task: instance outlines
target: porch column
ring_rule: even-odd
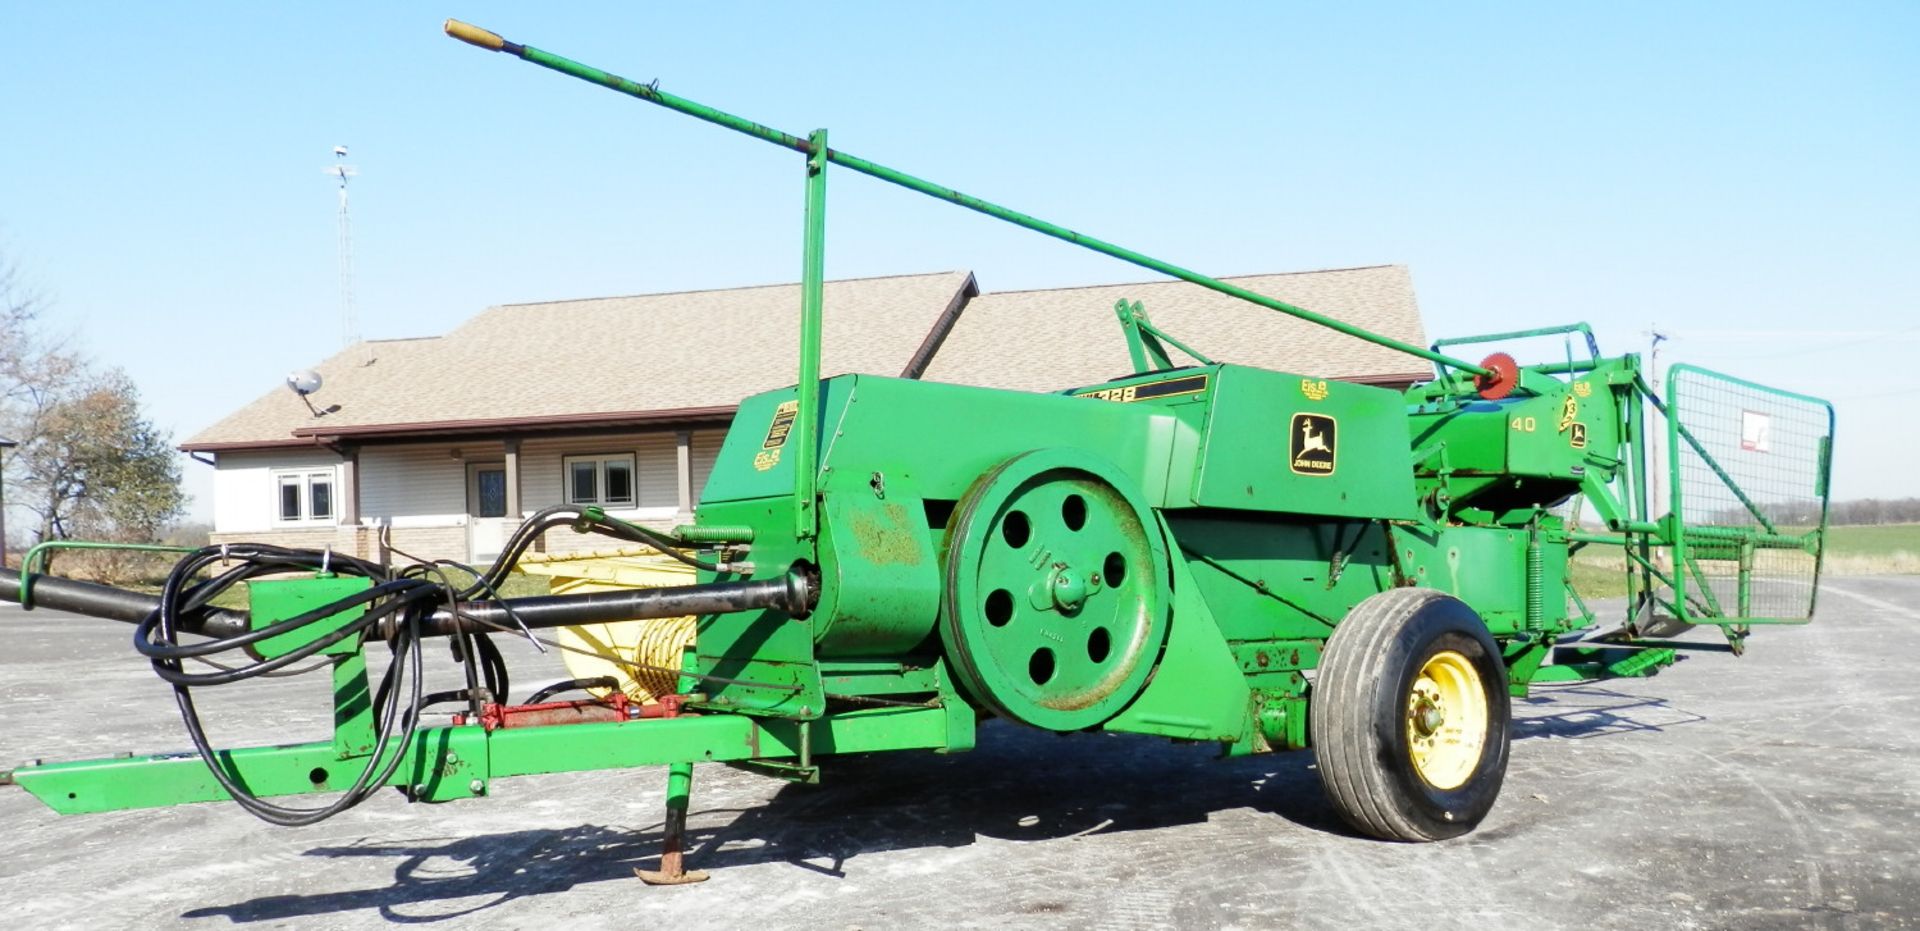
[[[502,441],[504,450],[505,508],[507,517],[516,524],[522,519],[519,459],[520,443],[519,438],[507,438]]]
[[[342,446],[337,451],[342,456],[341,473],[342,494],[338,496],[339,525],[350,527],[357,525],[359,520],[361,487],[358,463],[358,446]]]
[[[676,432],[676,459],[678,486],[678,519],[683,522],[692,520],[693,500],[691,466],[691,447],[692,433],[688,430],[681,430]]]

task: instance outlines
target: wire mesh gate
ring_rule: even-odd
[[[1667,447],[1670,452],[1671,512],[1679,532],[1673,533],[1675,611],[1683,621],[1708,624],[1803,623],[1811,618],[1825,538],[1834,414],[1826,401],[1775,389],[1689,365],[1673,366],[1667,377]]]

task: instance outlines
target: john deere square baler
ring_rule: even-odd
[[[651,882],[691,882],[680,853],[693,763],[726,762],[811,781],[825,756],[888,750],[966,751],[988,716],[1054,732],[1100,730],[1215,744],[1224,756],[1313,748],[1327,798],[1359,832],[1394,841],[1432,841],[1470,832],[1494,806],[1508,760],[1510,701],[1536,684],[1650,674],[1691,648],[1740,652],[1755,627],[1811,618],[1825,535],[1832,410],[1827,403],[1684,365],[1653,386],[1635,355],[1603,356],[1584,324],[1412,346],[829,148],[825,130],[797,137],[451,20],[449,35],[792,150],[805,160],[805,239],[797,385],[742,400],[691,523],[665,533],[588,508],[553,507],[526,521],[490,568],[381,564],[334,553],[235,543],[186,553],[156,597],[23,571],[0,573],[0,596],[134,623],[134,646],[173,687],[195,752],[21,766],[3,777],[64,814],[230,799],[273,823],[311,824],[392,785],[417,802],[487,796],[494,779],[524,774],[649,766],[669,767],[667,847]],[[1432,362],[1435,377],[1404,392],[1211,360],[1157,327],[1137,301],[1114,308],[1131,350],[1129,375],[1058,394],[1023,393],[862,375],[819,376],[826,182],[830,166],[865,174],[1246,301],[1248,313],[1286,313]],[[212,748],[193,705],[193,691],[301,665],[331,672],[336,732],[329,742],[236,749]],[[566,527],[654,548],[696,571],[693,584],[511,599],[496,591],[539,535]],[[693,642],[639,650],[588,637],[559,642],[620,670],[579,699],[544,693],[513,705],[498,638],[692,616]],[[1568,574],[1579,550],[1606,548],[1625,581],[1626,611],[1604,621],[1573,593]],[[1504,352],[1470,363],[1441,349],[1534,337],[1559,338],[1564,357],[1522,366]],[[467,687],[423,695],[421,650],[431,638],[452,638]],[[1653,501],[1648,449],[1664,447],[1666,494]],[[425,724],[421,709],[441,701],[463,706],[449,724]],[[247,584],[250,611],[215,607],[222,593]],[[627,686],[642,675],[667,684],[640,702]],[[331,800],[308,808],[268,800],[308,792]],[[367,651],[384,645],[392,656],[375,682]],[[1666,639],[1697,626],[1725,637]]]

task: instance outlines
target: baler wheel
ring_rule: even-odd
[[[1047,448],[1015,456],[978,479],[957,506],[948,540],[940,632],[955,678],[975,702],[1000,716],[1050,730],[1067,731],[1096,726],[1120,712],[1140,691],[1158,659],[1169,624],[1168,557],[1153,511],[1123,488],[1130,484],[1116,468],[1083,451]]]
[[[1364,600],[1338,624],[1325,649],[1313,687],[1309,717],[1323,788],[1345,821],[1363,833],[1391,841],[1434,841],[1461,835],[1475,827],[1490,810],[1500,790],[1508,758],[1510,707],[1507,676],[1499,649],[1476,612],[1458,600],[1432,589],[1402,588],[1381,593]]]

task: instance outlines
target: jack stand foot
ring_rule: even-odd
[[[692,771],[692,763],[670,765],[664,839],[659,871],[635,869],[635,875],[648,885],[682,885],[706,881],[710,875],[704,871],[684,869],[684,840]]]
[[[698,870],[688,871],[679,868],[679,863],[674,863],[677,872],[671,872],[665,869],[658,871],[643,870],[636,868],[633,873],[647,885],[660,886],[682,885],[703,882],[711,878],[707,872]]]

